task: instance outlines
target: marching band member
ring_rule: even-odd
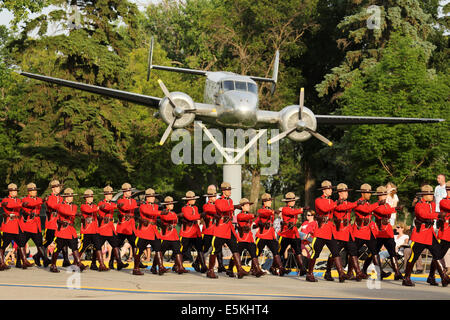
[[[252,262],[250,272],[253,276],[260,277],[266,274],[261,268],[259,264],[258,257],[256,253],[256,245],[251,230],[251,226],[255,218],[256,218],[253,214],[249,213],[250,207],[253,203],[249,202],[249,200],[245,198],[242,198],[239,203],[239,207],[241,208],[241,213],[237,214],[238,231],[237,235],[238,247],[240,254],[244,249],[249,252]],[[232,261],[231,259],[229,268],[227,273],[230,277],[234,277]]]

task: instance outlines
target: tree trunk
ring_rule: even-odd
[[[259,198],[260,187],[260,183],[261,177],[259,168],[254,168],[252,171],[251,186],[250,197],[249,201],[254,203],[251,207],[251,212],[256,212],[257,207]]]
[[[304,162],[305,178],[305,205],[309,206],[313,209],[314,199],[314,193],[313,188],[315,184],[315,179],[312,173],[312,171],[307,161]]]

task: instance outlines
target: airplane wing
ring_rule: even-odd
[[[116,98],[121,100],[138,104],[157,108],[162,98],[155,97],[119,90],[77,82],[35,74],[24,72],[20,72],[21,75],[31,78],[55,84],[77,89],[109,97]]]
[[[350,125],[373,124],[391,124],[414,123],[430,123],[441,122],[445,121],[444,119],[424,118],[413,118],[391,117],[380,117],[358,116],[352,116],[330,115],[315,115],[318,125]]]

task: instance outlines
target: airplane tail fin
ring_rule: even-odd
[[[275,91],[278,77],[279,61],[279,50],[277,50],[275,56],[274,66],[273,67],[272,78],[259,77],[251,76],[250,78],[254,80],[254,81],[267,82],[272,82],[271,93],[273,95]]]
[[[148,58],[148,64],[147,77],[147,81],[149,81],[151,73],[152,65],[153,50],[154,42],[154,38],[152,35],[151,39],[149,51]]]

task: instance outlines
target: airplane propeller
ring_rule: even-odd
[[[300,131],[306,131],[319,140],[323,142],[329,146],[331,146],[334,144],[332,142],[317,132],[307,127],[306,123],[302,120],[302,115],[304,100],[304,88],[301,88],[300,95],[299,105],[298,120],[297,124],[292,128],[281,133],[268,141],[268,144],[271,144],[277,141],[282,139],[287,136],[293,132],[297,130]]]
[[[174,118],[165,131],[160,141],[160,145],[163,145],[167,139],[173,129],[176,120],[180,118],[186,113],[191,113],[196,111],[196,109],[190,109],[186,110],[182,108],[177,106],[173,99],[172,99],[169,91],[161,79],[158,79],[158,83],[160,86],[164,94],[168,99],[170,103],[173,107],[173,114]]]

